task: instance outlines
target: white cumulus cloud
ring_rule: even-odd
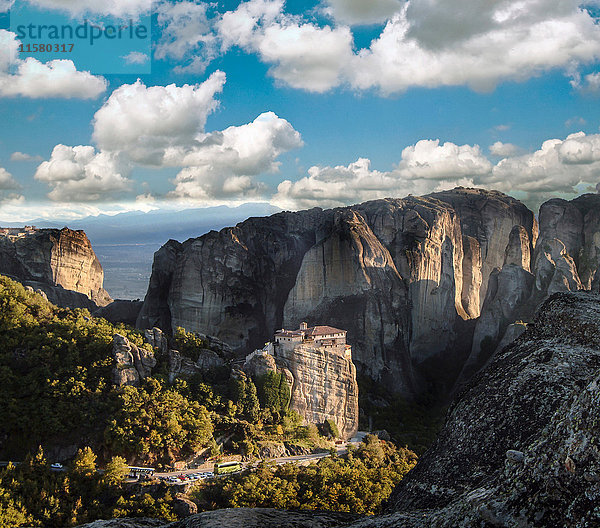
[[[158,5],[156,9],[158,23],[163,31],[155,49],[155,58],[176,60],[185,63],[177,66],[174,70],[179,73],[203,73],[210,61],[216,56],[217,46],[217,39],[207,15],[209,4],[201,2],[183,0],[176,3],[164,2]]]
[[[489,147],[490,152],[493,156],[500,157],[507,157],[514,156],[522,152],[521,148],[511,143],[504,143],[500,141],[497,141]]]
[[[283,14],[283,1],[253,0],[249,2],[241,3],[235,11],[225,13],[216,25],[223,49],[227,50],[233,45],[258,54],[263,62],[271,65],[270,74],[279,80],[293,87],[314,92],[324,92],[341,83],[346,69],[350,64],[352,56],[353,37],[349,27],[320,27],[312,23],[304,22],[300,17]]]
[[[356,203],[368,200],[412,194],[419,195],[460,185],[473,185],[473,180],[490,173],[493,166],[481,152],[479,146],[459,145],[447,142],[442,144],[437,140],[421,140],[414,145],[404,148],[400,162],[392,171],[383,172],[371,169],[371,160],[361,158],[347,166],[325,167],[311,167],[308,171],[308,176],[294,182],[287,180],[279,184],[273,203],[283,208],[297,209],[302,207],[327,206],[331,207]]]
[[[482,91],[492,90],[500,81],[522,81],[557,68],[571,72],[600,58],[600,27],[593,16],[575,0],[485,0],[474,3],[469,0],[377,0],[370,2],[359,0],[326,0],[325,11],[337,22],[331,26],[319,24],[303,16],[286,13],[283,0],[250,0],[214,18],[212,35],[206,30],[204,18],[197,34],[211,42],[210,53],[197,52],[195,60],[203,66],[214,57],[216,37],[223,53],[235,46],[254,54],[271,67],[270,72],[277,80],[295,88],[316,92],[323,92],[339,86],[348,86],[358,90],[375,90],[385,95],[402,92],[412,87],[466,86]],[[384,30],[365,48],[357,50],[350,25],[385,22]],[[170,44],[188,50],[188,38],[181,35]],[[594,87],[598,83],[595,74],[590,74],[581,83]]]
[[[458,145],[429,140],[422,140],[404,149],[400,160],[392,171],[373,171],[369,159],[361,159],[347,166],[325,167],[310,167],[308,175],[294,182],[287,180],[280,183],[272,202],[282,208],[295,209],[317,206],[339,206],[385,197],[400,197],[409,194],[420,195],[457,186],[473,186],[499,190],[522,199],[532,210],[536,210],[545,200],[558,195],[571,198],[588,189],[594,189],[600,179],[600,134],[587,135],[581,131],[562,139],[551,139],[544,142],[540,148],[534,152],[525,154],[509,154],[495,165],[485,157],[478,146]],[[496,147],[502,149],[505,143]]]
[[[95,113],[93,139],[101,150],[126,152],[132,160],[148,165],[161,165],[166,150],[170,147],[191,147],[196,141],[197,135],[203,132],[207,117],[218,107],[218,101],[214,98],[222,89],[225,82],[225,74],[217,71],[201,84],[178,86],[174,85],[146,87],[139,79],[136,83],[122,85],[113,92],[105,104]]]
[[[46,161],[39,165],[35,174],[35,179],[47,183],[52,189],[48,196],[52,200],[58,202],[90,202],[106,199],[130,188],[131,182],[127,177],[128,169],[126,165],[120,161],[118,155],[104,152],[97,152],[93,146],[78,146],[72,147],[59,144],[53,150],[50,160]]]
[[[186,166],[174,179],[175,189],[170,197],[178,198],[201,199],[250,196],[258,196],[265,188],[252,177],[261,173],[278,171],[277,157],[283,153],[302,146],[302,140],[299,133],[289,123],[272,112],[259,115],[252,123],[236,127],[230,127],[220,132],[208,134],[202,143],[189,150],[181,149],[172,149],[165,157],[165,161],[172,165]]]
[[[19,188],[19,186],[10,173],[4,168],[0,167],[0,190],[10,190]]]
[[[95,98],[105,91],[108,83],[104,78],[95,76],[88,72],[78,71],[71,60],[54,60],[43,63],[32,57],[21,60],[17,56],[20,43],[16,38],[16,34],[5,30],[0,30],[0,97],[55,98],[80,98],[84,99]]]
[[[516,2],[506,2],[480,15],[488,22],[465,29],[458,24],[456,31],[443,35],[445,19],[436,24],[423,15],[422,20],[434,25],[430,32],[433,37],[415,31],[415,19],[411,18],[411,8],[415,3],[409,2],[405,9],[388,22],[380,37],[373,42],[369,49],[361,50],[355,60],[350,81],[354,86],[362,89],[375,88],[386,94],[402,91],[415,86],[427,87],[467,85],[476,90],[490,90],[499,82],[505,80],[522,81],[554,68],[571,68],[574,64],[590,62],[600,57],[600,29],[588,12],[579,9],[575,2],[563,1],[558,9],[554,2],[524,1],[519,8]],[[431,8],[429,12],[433,17],[437,5],[446,2],[430,2]],[[533,9],[543,2],[547,9]],[[472,17],[477,17],[477,8],[473,7]],[[459,20],[471,20],[467,15]]]

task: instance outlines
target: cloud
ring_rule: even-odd
[[[103,78],[95,76],[88,72],[78,71],[71,60],[52,60],[44,64],[31,56],[22,61],[17,56],[20,43],[16,38],[16,34],[5,30],[0,30],[0,97],[55,98],[77,98],[88,99],[97,97],[106,90],[108,82]],[[11,67],[15,72],[11,74]]]
[[[123,18],[132,17],[136,17],[142,14],[149,14],[152,4],[151,0],[106,0],[102,2],[98,2],[94,0],[27,0],[31,3],[42,8],[64,11],[73,16],[79,16],[87,14],[109,15]]]
[[[581,189],[596,188],[600,175],[600,134],[590,135],[580,132],[563,139],[552,139],[545,141],[537,151],[525,154],[509,155],[494,165],[482,153],[478,146],[458,145],[429,140],[422,140],[404,149],[400,160],[393,170],[384,172],[371,169],[371,162],[367,159],[361,159],[347,166],[325,167],[310,167],[308,175],[294,182],[287,180],[280,183],[272,202],[282,208],[295,209],[317,206],[340,206],[385,197],[400,197],[409,194],[419,195],[460,185],[480,187],[499,190],[518,197],[535,211],[543,201],[555,196],[574,197],[580,193]]]
[[[11,154],[10,160],[16,162],[37,162],[42,161],[42,157],[38,155],[34,156],[25,153],[19,152],[18,151]]]
[[[449,142],[441,144],[438,140],[421,140],[414,145],[407,147],[403,150],[401,159],[394,170],[387,172],[372,170],[370,160],[361,158],[347,166],[325,167],[311,167],[308,171],[308,176],[294,182],[287,180],[279,184],[273,203],[283,208],[297,209],[302,207],[327,206],[332,207],[392,196],[419,195],[460,185],[472,185],[475,178],[484,176],[491,171],[492,165],[482,153],[479,147],[466,145],[459,146]]]
[[[4,13],[9,11],[14,3],[15,0],[0,0],[0,13]]]
[[[225,73],[217,71],[201,84],[178,86],[174,85],[146,87],[140,80],[133,84],[124,84],[113,92],[105,104],[95,113],[93,139],[102,151],[124,151],[134,161],[149,165],[162,165],[166,150],[171,147],[192,147],[197,141],[196,137],[203,132],[207,116],[217,108],[219,102],[214,98],[222,89],[225,82]]]
[[[339,23],[334,27],[318,25],[302,16],[285,13],[282,0],[250,0],[216,18],[213,28],[224,52],[235,46],[254,54],[271,67],[270,74],[291,87],[316,92],[323,92],[339,86],[348,86],[358,90],[375,90],[385,95],[402,92],[412,87],[468,86],[479,91],[490,91],[502,80],[522,81],[557,68],[574,71],[582,64],[590,63],[600,58],[600,27],[593,16],[575,0],[484,0],[475,4],[469,0],[410,0],[401,4],[395,0],[364,2],[357,0],[328,0],[325,10]],[[355,50],[354,36],[348,25],[387,20],[378,37],[366,48]],[[198,52],[197,61],[209,61],[212,57]],[[598,79],[589,76],[586,82],[592,87]]]
[[[486,174],[491,170],[491,162],[483,155],[479,146],[464,145],[460,146],[450,142],[440,144],[439,140],[422,140],[404,149],[402,153],[402,158],[398,166],[398,171],[406,178],[421,178],[431,180],[442,180],[476,176]]]
[[[256,182],[252,177],[265,172],[276,172],[279,166],[275,159],[282,154],[303,145],[300,135],[288,122],[270,111],[259,116],[251,123],[237,127],[230,127],[220,132],[213,133],[206,136],[204,142],[191,149],[171,149],[164,158],[168,164],[186,166],[174,179],[175,189],[169,197],[201,200],[243,197],[258,197],[265,189],[263,185]]]
[[[0,167],[0,190],[9,190],[18,189],[19,187],[18,183],[14,179],[10,173],[4,168]]]
[[[594,188],[600,176],[600,135],[590,135],[580,132],[563,139],[549,139],[535,152],[503,159],[495,166],[490,174],[475,180],[475,184],[495,189],[511,194],[516,195],[535,211],[544,200],[561,195],[566,197],[578,195],[583,188]]]
[[[595,94],[600,93],[600,72],[585,75],[582,80],[580,76],[576,75],[574,79],[571,83],[573,87],[580,91],[584,93]]]
[[[97,152],[93,146],[78,146],[72,147],[59,144],[53,150],[50,160],[39,165],[35,174],[35,179],[47,183],[53,189],[47,196],[52,200],[58,202],[88,202],[104,200],[120,192],[129,190],[131,183],[127,176],[128,168],[120,159],[118,155],[104,152]]]
[[[203,73],[210,62],[216,56],[217,48],[217,40],[207,16],[208,4],[191,1],[181,1],[176,3],[164,2],[158,5],[156,9],[158,25],[162,28],[162,35],[155,48],[155,58],[160,60],[167,59],[186,62],[187,64],[177,66],[174,70],[178,73]]]
[[[250,123],[210,132],[204,131],[207,118],[218,106],[217,94],[222,91],[226,75],[218,70],[201,84],[177,87],[176,85],[147,87],[140,81],[117,88],[93,117],[93,139],[96,146],[56,146],[50,159],[38,167],[35,178],[52,186],[49,196],[52,200],[75,201],[107,200],[117,192],[129,190],[131,182],[127,177],[135,164],[159,168],[180,168],[179,174],[172,180],[175,189],[167,195],[170,200],[176,200],[212,203],[216,200],[247,199],[264,195],[266,186],[255,179],[259,174],[279,171],[278,156],[303,145],[300,135],[289,122],[270,111],[263,113]],[[149,199],[150,195],[140,195],[140,200]]]
[[[514,144],[508,143],[504,143],[500,141],[497,141],[489,147],[490,152],[493,156],[502,157],[507,157],[514,156],[521,153],[522,149]]]
[[[524,0],[520,2],[482,2],[483,8],[475,7],[472,3],[460,2],[468,16],[458,10],[454,29],[452,17],[447,19],[439,7],[450,6],[447,1],[433,1],[427,2],[409,2],[404,10],[393,17],[387,24],[379,38],[373,41],[369,49],[361,50],[355,60],[350,81],[356,87],[362,89],[376,88],[386,95],[414,87],[429,87],[467,85],[478,91],[492,90],[498,82],[505,80],[522,81],[554,68],[572,68],[574,64],[590,62],[600,57],[600,29],[587,11],[580,10],[576,3],[567,0],[558,3],[535,0]]]
[[[368,1],[360,0],[327,0],[324,12],[329,15],[342,24],[355,25],[366,25],[382,23],[389,19],[402,8],[403,4],[400,0],[372,0]]]
[[[345,68],[351,63],[353,37],[349,27],[332,28],[328,26],[320,27],[314,24],[302,22],[300,18],[282,13],[283,2],[277,1],[253,0],[240,4],[235,11],[225,13],[217,24],[217,28],[224,50],[237,46],[249,52],[257,53],[263,62],[271,65],[270,74],[277,79],[292,87],[314,92],[324,92],[341,83]]]
[[[126,64],[132,65],[134,64],[139,65],[143,65],[151,59],[147,54],[135,51],[133,51],[128,54],[122,57]]]

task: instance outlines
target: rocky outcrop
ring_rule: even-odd
[[[592,291],[600,291],[600,278],[598,272],[600,265],[600,194],[586,194],[569,202],[561,199],[553,199],[542,205],[540,209],[540,242],[545,242],[551,244],[554,254],[562,252],[562,248],[551,241],[558,240],[564,245],[564,253],[570,257],[570,262],[560,263],[561,273],[569,284],[569,288],[573,291],[573,286]],[[548,252],[544,245],[540,244],[540,251]]]
[[[456,212],[460,223],[463,235],[471,237],[478,242],[481,254],[481,264],[482,284],[478,294],[479,306],[481,310],[487,291],[487,281],[494,269],[503,267],[505,258],[505,252],[511,233],[516,226],[521,226],[528,237],[531,244],[535,246],[538,234],[538,228],[534,215],[524,204],[513,198],[496,191],[488,191],[480,189],[468,189],[461,188],[453,190],[435,193],[430,196],[450,204]]]
[[[36,281],[22,280],[20,282],[28,289],[42,295],[46,299],[54,305],[63,307],[87,309],[91,312],[97,311],[98,307],[90,298],[83,294],[68,290],[62,287]]]
[[[176,350],[170,349],[168,338],[160,328],[155,327],[144,331],[144,336],[146,341],[158,355],[163,357],[167,363],[167,378],[171,384],[177,378],[188,380],[198,373],[206,374],[213,372],[217,369],[225,367],[227,363],[224,358],[230,351],[230,346],[211,336],[200,335],[202,341],[212,348],[204,348],[197,351],[198,356],[195,361]],[[156,360],[153,353],[152,357],[155,364],[148,360],[144,366],[145,370],[139,373],[142,379],[151,374],[151,369],[155,366]],[[120,373],[128,369],[120,368]],[[135,373],[129,373],[135,377]]]
[[[349,329],[348,342],[352,344],[354,361],[360,370],[396,391],[410,397],[422,391],[431,372],[442,372],[451,380],[457,377],[470,350],[472,326],[466,323],[478,315],[493,268],[502,266],[513,226],[521,224],[530,240],[534,240],[535,224],[532,213],[517,201],[499,193],[460,188],[426,197],[379,200],[346,208],[324,211],[319,209],[250,219],[236,226],[179,244],[171,241],[156,254],[150,286],[137,324],[141,327],[184,328],[211,334],[231,344],[240,356],[262,347],[278,327],[295,327],[300,321],[318,322]]]
[[[123,518],[121,519],[113,519],[106,521],[94,521],[93,523],[83,524],[77,528],[159,528],[165,526],[165,522],[157,519],[145,519],[141,518],[135,519]]]
[[[584,195],[572,201],[553,199],[542,205],[540,209],[539,240],[528,239],[527,229],[520,225],[513,228],[505,254],[504,266],[491,274],[488,288],[495,294],[486,296],[482,312],[475,329],[471,354],[460,378],[465,379],[488,360],[500,341],[505,341],[506,331],[510,324],[518,320],[529,321],[539,306],[553,293],[584,290],[599,291],[598,272],[600,261],[600,195]]]
[[[78,307],[85,303],[73,296],[65,295],[61,290],[65,290],[85,295],[92,303],[94,308],[109,304],[112,300],[103,287],[103,270],[84,231],[75,231],[65,228],[60,230],[56,229],[48,229],[34,230],[18,236],[0,235],[0,274],[7,275],[33,287],[37,285],[45,292],[50,300],[60,305]]]
[[[165,526],[165,522],[157,519],[137,518],[119,518],[121,519],[104,520],[100,520],[77,527],[79,528],[157,528]]]
[[[115,365],[113,369],[113,383],[117,386],[127,386],[125,385],[139,386],[141,381],[151,375],[151,370],[156,364],[156,359],[153,352],[142,347],[141,348],[132,343],[125,337],[116,333],[113,337],[113,354],[115,361]]]
[[[173,509],[178,518],[186,518],[198,513],[198,506],[188,498],[183,495],[179,495],[174,498],[173,505]]]
[[[358,428],[358,385],[356,379],[356,369],[351,359],[318,347],[302,346],[292,350],[281,348],[276,351],[276,361],[280,367],[290,372],[293,380],[290,407],[295,410],[309,423],[321,424],[330,418],[336,422],[341,438],[348,439],[355,435]]]
[[[336,423],[341,437],[346,439],[353,437],[358,429],[358,386],[356,376],[356,369],[350,356],[344,356],[331,348],[314,346],[306,344],[297,345],[293,348],[270,343],[262,350],[257,350],[248,356],[242,368],[244,372],[255,379],[259,379],[270,371],[278,372],[286,377],[291,389],[290,407],[301,415],[306,423],[321,424],[330,419]]]
[[[348,524],[358,516],[346,513],[322,512],[309,512],[301,511],[289,512],[264,508],[253,509],[249,508],[236,508],[202,513],[170,525],[170,528],[260,528],[268,527],[273,528],[333,528]]]
[[[507,526],[582,526],[599,519],[594,512],[594,502],[600,491],[600,480],[594,477],[600,470],[596,439],[600,431],[600,384],[600,297],[592,294],[556,294],[545,303],[535,321],[514,343],[498,353],[485,370],[474,377],[449,410],[445,425],[433,448],[421,458],[418,465],[401,483],[391,499],[390,509],[398,511],[427,510],[427,522],[399,514],[392,519],[403,526]],[[388,526],[393,522],[388,518],[385,523],[364,523],[363,526]]]

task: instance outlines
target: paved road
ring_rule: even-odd
[[[319,453],[304,455],[291,456],[269,459],[264,459],[248,463],[242,463],[244,469],[251,469],[257,466],[261,461],[266,462],[272,462],[279,466],[288,463],[292,463],[302,465],[306,465],[330,456],[328,451],[323,453]],[[214,468],[214,462],[208,462],[194,469],[190,469],[170,472],[163,472],[155,473],[155,477],[177,477],[180,475],[199,474],[200,473],[213,472]],[[337,451],[338,457],[347,453],[346,445],[337,447]],[[356,446],[361,442],[348,442]],[[189,483],[191,481],[181,481],[181,484]],[[216,476],[210,478],[216,478]]]

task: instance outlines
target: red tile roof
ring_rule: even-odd
[[[315,337],[315,336],[345,333],[347,332],[333,327],[327,326],[315,326],[307,329],[305,332],[306,335]]]

